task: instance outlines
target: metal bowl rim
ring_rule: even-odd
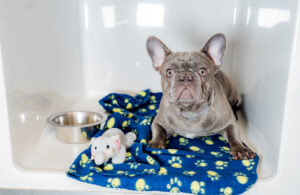
[[[48,117],[47,122],[51,125],[55,127],[70,127],[68,128],[77,127],[83,128],[87,127],[91,127],[97,125],[98,125],[104,122],[104,116],[102,114],[95,112],[91,111],[77,110],[71,110],[69,111],[59,112],[51,115],[51,116]],[[89,113],[94,115],[99,116],[100,120],[100,121],[93,123],[82,125],[64,125],[58,124],[53,121],[53,119],[61,115],[64,115],[68,113],[73,113],[76,112]]]

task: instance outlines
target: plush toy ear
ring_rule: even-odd
[[[153,36],[150,36],[147,40],[147,45],[146,43],[148,53],[152,61],[152,62],[154,69],[158,71],[168,55],[171,54],[171,50],[161,41],[157,38]]]
[[[226,46],[226,40],[224,34],[218,33],[220,34],[216,34],[210,38],[202,49],[201,51],[207,55],[215,65],[215,69],[219,69],[221,66],[223,61],[223,57],[225,52]]]
[[[113,142],[115,145],[116,154],[117,153],[119,153],[121,145],[120,135],[115,135],[111,136],[111,138]]]
[[[118,140],[115,140],[116,149],[116,153],[119,153],[121,146],[121,144],[120,139],[116,139]]]

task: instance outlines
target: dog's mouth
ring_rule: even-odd
[[[193,94],[192,91],[193,90],[191,90],[187,87],[185,87],[180,90],[179,91],[177,99],[177,101],[186,101],[195,99]]]

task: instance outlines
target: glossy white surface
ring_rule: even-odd
[[[220,0],[202,1],[191,0],[155,1],[94,0],[64,1],[55,0],[37,1],[0,0],[0,41],[2,60],[0,58],[0,104],[1,142],[0,155],[7,160],[0,160],[0,187],[72,190],[107,190],[77,182],[66,177],[63,172],[74,158],[87,145],[69,145],[58,142],[53,133],[45,124],[46,119],[51,113],[72,109],[81,109],[102,112],[97,100],[107,93],[114,91],[137,91],[147,88],[160,92],[160,77],[153,69],[145,48],[146,38],[150,35],[159,36],[173,51],[199,50],[208,38],[215,33],[224,32],[227,38],[227,49],[223,69],[237,85],[244,98],[249,125],[247,136],[261,158],[259,169],[259,181],[248,194],[283,192],[289,189],[293,193],[297,191],[296,179],[300,174],[297,163],[300,159],[297,155],[297,141],[299,126],[297,118],[300,107],[300,87],[300,60],[296,54],[300,52],[299,31],[299,2],[291,0],[283,1]]]

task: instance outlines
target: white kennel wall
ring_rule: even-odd
[[[289,120],[289,106],[293,100],[287,101],[294,82],[289,75],[294,74],[299,75],[299,71],[290,69],[294,63],[292,55],[296,48],[296,24],[298,1],[246,1],[239,0],[185,1],[181,0],[165,1],[158,0],[152,1],[93,0],[65,1],[54,0],[34,1],[0,0],[0,40],[2,52],[2,66],[0,70],[3,74],[5,83],[1,81],[5,89],[1,88],[0,105],[6,105],[10,118],[6,121],[6,110],[1,111],[0,117],[1,123],[9,122],[9,127],[4,126],[3,135],[0,140],[9,150],[0,149],[1,155],[12,157],[12,162],[8,161],[0,164],[8,166],[6,170],[0,168],[0,185],[6,187],[24,187],[56,189],[82,190],[87,189],[92,190],[99,189],[70,181],[62,172],[84,147],[69,145],[58,143],[45,124],[46,117],[57,111],[79,108],[100,111],[97,104],[97,99],[112,91],[137,91],[147,88],[160,92],[160,76],[152,67],[145,48],[146,38],[150,35],[155,35],[162,39],[173,51],[200,50],[207,39],[215,33],[222,32],[226,35],[228,43],[223,69],[232,79],[243,94],[249,125],[248,135],[261,157],[260,178],[270,178],[271,182],[277,181],[280,169],[279,159],[288,154],[281,152],[285,147],[283,136],[288,132],[286,118]],[[19,179],[4,179],[5,174],[10,175],[10,169]],[[47,184],[40,181],[41,177],[53,179],[53,183]],[[266,180],[261,179],[258,187]]]

